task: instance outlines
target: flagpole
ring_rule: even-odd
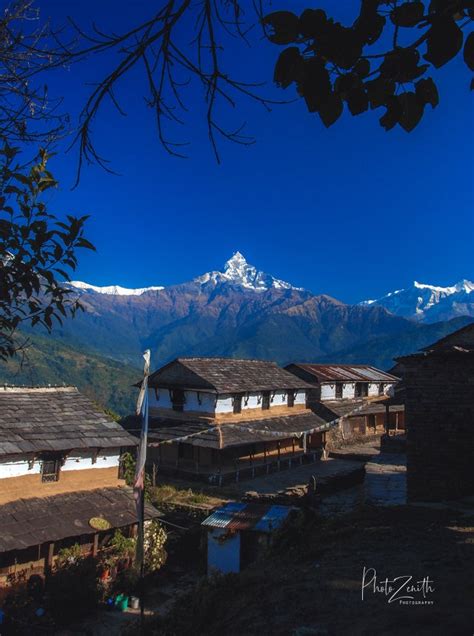
[[[145,593],[144,572],[145,574],[144,559],[144,555],[142,550],[140,569],[140,600],[139,598],[140,606],[140,617],[141,629],[143,632],[144,624]],[[141,517],[140,521],[142,537],[142,546],[144,542],[144,525],[145,517],[144,513],[145,499],[145,492],[143,487],[141,494]]]
[[[143,631],[144,623],[144,605],[145,593],[144,576],[145,572],[144,551],[145,493],[146,465],[148,427],[148,378],[150,367],[150,350],[146,350],[143,355],[145,361],[144,370],[144,375],[139,394],[137,405],[137,415],[141,413],[142,419],[142,424],[140,440],[137,458],[134,485],[134,494],[136,502],[137,512],[138,532],[136,554],[136,560],[140,568],[139,592],[141,631]]]

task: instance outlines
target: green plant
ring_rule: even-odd
[[[110,556],[117,558],[130,558],[134,556],[136,545],[136,539],[131,537],[125,537],[121,531],[117,529],[109,545],[110,551]]]
[[[167,540],[167,533],[158,521],[152,521],[145,527],[144,540],[144,562],[146,571],[151,573],[161,568],[167,560],[167,553],[164,547]]]
[[[58,553],[56,563],[56,567],[60,568],[65,566],[70,565],[75,563],[83,557],[83,553],[79,544],[76,543],[70,547],[66,548],[62,548]]]
[[[133,486],[134,482],[136,465],[136,460],[131,453],[125,452],[121,457],[122,474],[125,481],[128,486]],[[145,500],[150,502],[152,483],[149,475],[145,473]]]
[[[69,272],[77,266],[77,250],[81,248],[94,249],[93,245],[84,237],[84,227],[87,216],[78,218],[68,215],[63,221],[49,212],[45,197],[46,192],[58,184],[47,167],[50,155],[42,148],[30,167],[26,168],[19,163],[19,148],[10,147],[5,141],[0,149],[0,359],[6,359],[26,345],[16,339],[16,331],[23,324],[39,325],[51,332],[54,319],[61,324],[63,318],[74,314],[81,307],[77,299],[71,296],[72,291],[63,283],[70,280]]]

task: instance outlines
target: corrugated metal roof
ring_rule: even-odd
[[[228,503],[223,507],[216,510],[202,522],[203,526],[215,528],[221,528],[231,530],[248,530],[268,533],[280,527],[294,509],[294,508],[286,506],[237,503]]]
[[[297,363],[288,365],[287,369],[291,371],[290,367],[302,369],[316,378],[318,382],[339,381],[355,381],[378,382],[397,382],[399,378],[369,365],[317,364]]]

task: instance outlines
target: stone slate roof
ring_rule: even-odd
[[[474,323],[472,323],[444,337],[432,344],[420,350],[425,352],[440,351],[448,351],[451,349],[454,351],[458,350],[466,352],[470,352],[474,351]]]
[[[328,422],[342,416],[354,417],[380,413],[385,413],[385,404],[388,398],[382,398],[378,401],[356,400],[334,400],[312,403],[311,408],[319,417]],[[389,412],[404,411],[404,404],[389,402]]]
[[[128,434],[122,427],[97,407],[74,387],[42,388],[5,387],[0,389],[0,456],[42,452],[65,451],[74,449],[97,448],[115,448],[137,445],[136,439]]]
[[[431,344],[417,352],[395,358],[396,365],[401,371],[402,375],[406,373],[411,369],[415,369],[420,362],[431,356],[445,357],[449,359],[455,356],[463,355],[463,359],[471,359],[474,355],[474,323],[471,323]]]
[[[131,488],[108,488],[62,494],[43,498],[20,499],[0,506],[0,553],[15,550],[20,550],[46,542],[95,533],[89,522],[92,517],[102,517],[108,521],[113,528],[120,528],[137,522],[135,502]],[[145,504],[145,519],[157,518],[161,514],[150,504]]]
[[[379,369],[369,365],[326,364],[294,363],[285,367],[285,369],[298,375],[302,375],[308,382],[316,384],[320,383],[341,381],[339,382],[397,382],[399,378]]]
[[[301,379],[279,367],[276,363],[268,361],[224,358],[178,358],[155,372],[149,378],[150,387],[177,388],[206,391],[216,393],[241,393],[255,391],[260,391],[308,389],[312,387]]]
[[[313,413],[306,413],[295,415],[274,417],[257,420],[240,421],[236,423],[223,423],[216,426],[211,422],[205,422],[201,420],[179,421],[169,418],[151,418],[148,440],[150,446],[156,445],[159,441],[168,440],[187,435],[193,435],[184,442],[190,445],[219,449],[273,440],[289,438],[295,433],[300,434],[313,429],[323,431],[328,429],[327,422]],[[198,435],[194,434],[204,431]]]

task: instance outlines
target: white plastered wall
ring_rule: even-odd
[[[183,406],[183,411],[194,411],[206,413],[213,413],[215,410],[215,396],[214,394],[195,391],[185,391],[185,402]],[[149,404],[150,408],[172,409],[172,403],[169,390],[163,388],[159,389],[149,388]]]
[[[67,458],[64,464],[61,468],[61,471],[110,468],[119,466],[120,454],[119,449],[109,449],[102,452],[98,455],[95,463],[93,463],[93,455],[92,451],[74,451]],[[41,459],[36,459],[31,467],[27,459],[10,460],[6,459],[0,462],[0,479],[37,474],[41,473]]]

